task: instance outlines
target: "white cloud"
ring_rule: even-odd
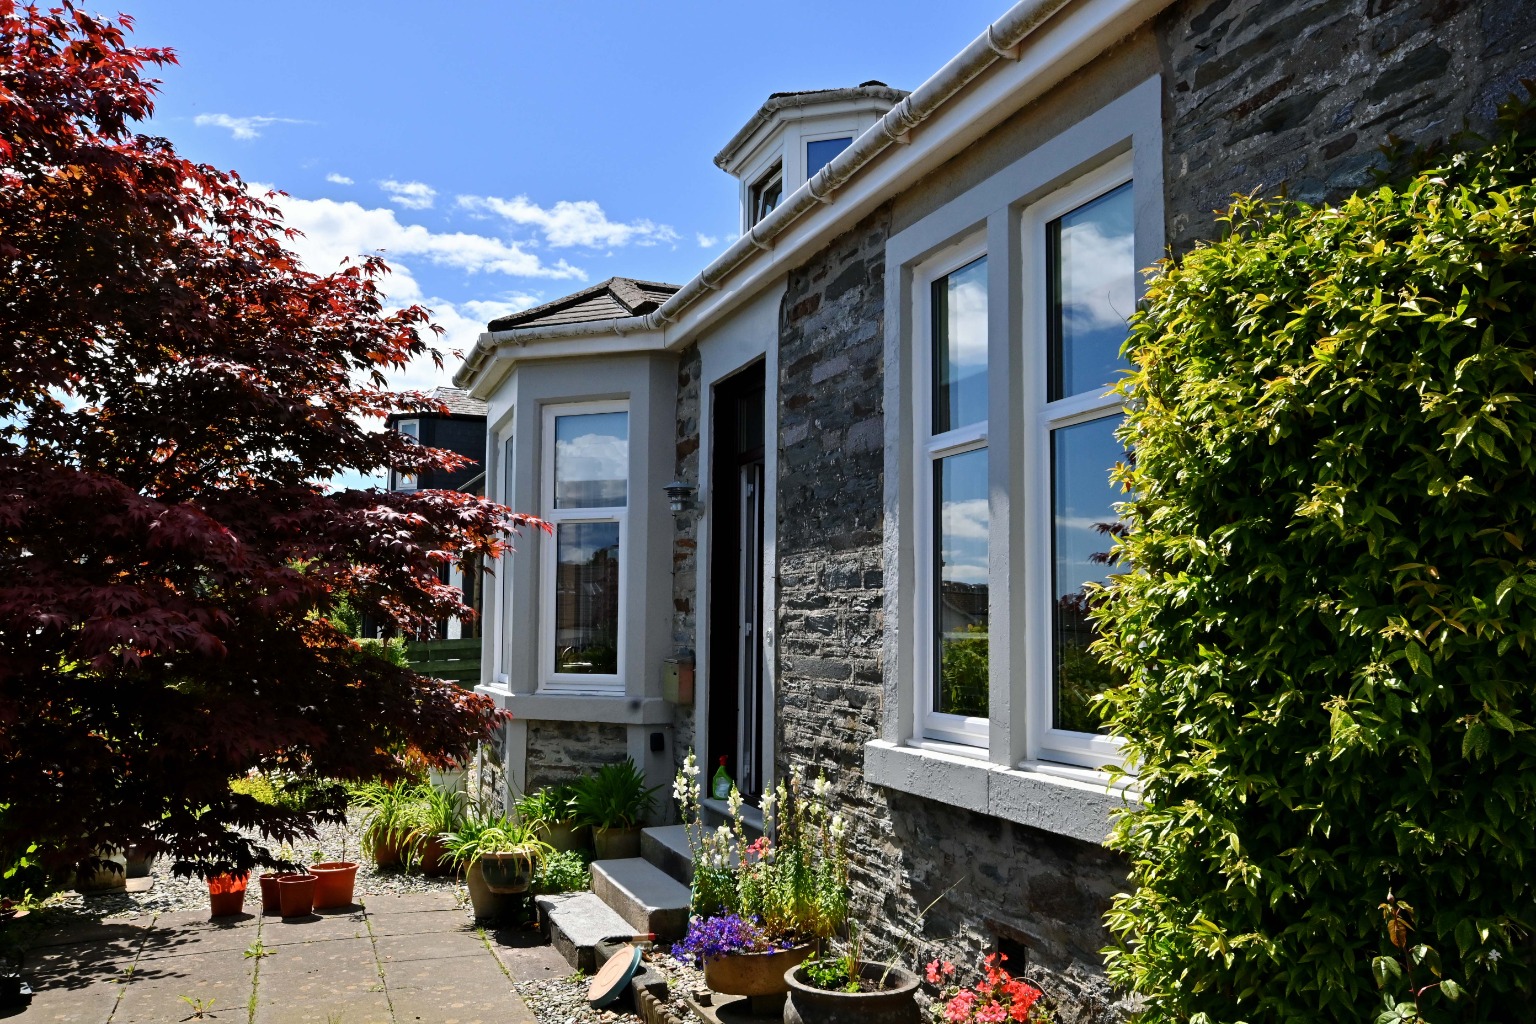
[[[460,233],[436,233],[418,225],[401,224],[394,209],[364,207],[354,202],[279,196],[272,201],[283,209],[286,223],[304,234],[285,243],[313,273],[328,273],[337,269],[343,259],[383,250],[392,272],[379,284],[390,307],[419,304],[432,310],[431,320],[445,330],[441,336],[423,335],[443,359],[443,369],[435,368],[429,358],[420,358],[390,381],[396,389],[430,390],[434,386],[451,384],[451,376],[491,319],[538,304],[544,297],[517,289],[484,288],[495,297],[458,302],[424,291],[410,265],[419,259],[476,273],[521,277],[586,280],[586,273],[562,260],[550,265],[512,243],[491,237]],[[253,183],[249,187],[254,194],[265,195],[268,186]]]
[[[379,183],[381,188],[390,195],[390,201],[398,204],[404,208],[414,210],[431,208],[434,204],[437,192],[427,184],[418,181],[402,182],[387,178]]]
[[[342,185],[352,185],[356,183],[353,178],[334,172],[326,175],[326,180],[329,182]]]
[[[303,124],[308,122],[295,119],[266,116],[256,116],[240,117],[222,113],[196,115],[193,123],[199,127],[218,127],[230,130],[234,139],[241,140],[251,140],[260,136],[260,130],[275,124]]]
[[[1135,268],[1132,232],[1106,233],[1105,227],[1094,220],[1063,226],[1062,235],[1064,290],[1066,294],[1064,314],[1072,331],[1090,332],[1109,329],[1124,330],[1128,318],[1135,310]]]
[[[698,245],[702,248],[710,248],[716,245],[719,240],[717,236],[713,236],[698,232],[696,238]]]
[[[533,227],[541,232],[546,242],[553,247],[583,246],[591,248],[616,247],[628,245],[647,246],[675,242],[679,236],[671,226],[656,224],[648,219],[625,223],[610,221],[599,204],[591,200],[557,202],[550,208],[541,207],[524,196],[507,198],[461,195],[457,197],[457,206],[473,212],[496,215],[513,224]]]

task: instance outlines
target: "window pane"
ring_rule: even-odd
[[[838,154],[848,147],[851,142],[851,138],[840,138],[836,139],[810,141],[807,145],[806,176],[807,180],[815,174]]]
[[[1047,229],[1048,267],[1051,307],[1048,327],[1051,355],[1049,401],[1053,401],[1089,391],[1104,392],[1119,378],[1119,371],[1128,367],[1119,350],[1128,333],[1127,320],[1135,307],[1134,215],[1130,182],[1052,222]]]
[[[984,257],[934,282],[932,288],[933,317],[934,433],[938,434],[987,420],[987,261]]]
[[[1099,634],[1086,617],[1091,606],[1083,584],[1103,581],[1117,569],[1108,553],[1114,538],[1123,528],[1113,506],[1122,496],[1108,478],[1112,465],[1125,459],[1124,447],[1112,434],[1124,417],[1119,414],[1056,430],[1052,432],[1053,516],[1053,619],[1054,727],[1077,732],[1102,732],[1102,725],[1088,705],[1089,697],[1120,682],[1120,677],[1085,649]]]
[[[939,505],[937,538],[939,551],[937,616],[939,685],[934,696],[934,710],[941,713],[986,718],[989,705],[988,663],[989,583],[988,536],[989,523],[987,451],[983,449],[943,458],[935,464],[937,498]]]
[[[619,524],[611,522],[559,524],[556,528],[557,563],[555,625],[555,671],[562,673],[617,675],[617,649],[619,602]]]
[[[628,424],[626,411],[609,413],[557,416],[555,420],[555,508],[623,507],[627,502]]]

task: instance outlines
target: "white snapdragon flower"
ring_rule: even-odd
[[[826,780],[825,776],[818,776],[813,785],[813,792],[817,800],[824,800],[831,789],[831,784]]]
[[[830,826],[831,832],[834,839],[841,840],[846,832],[847,825],[841,813],[832,815]]]
[[[694,752],[690,750],[685,760],[682,771],[690,777],[697,777],[699,770],[696,756]]]
[[[733,786],[729,793],[727,801],[729,812],[733,818],[738,817],[744,801],[739,791]]]
[[[680,776],[674,780],[673,793],[674,798],[678,805],[682,806],[686,806],[686,800],[688,792],[688,787],[684,776]]]
[[[772,790],[767,790],[763,795],[761,799],[761,809],[765,822],[771,819],[773,814],[776,802],[776,798]]]

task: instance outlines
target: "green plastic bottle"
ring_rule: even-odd
[[[719,760],[719,765],[712,779],[712,797],[717,800],[727,800],[733,785],[733,781],[726,769],[727,758],[723,755]]]

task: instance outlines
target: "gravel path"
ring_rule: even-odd
[[[594,1010],[587,1003],[587,993],[590,977],[577,974],[564,978],[519,982],[514,985],[541,1024],[635,1024],[642,1019],[632,1013],[609,1010]],[[686,997],[703,986],[702,973],[692,966],[674,959],[662,949],[656,949],[647,963],[661,971],[668,979],[673,1010],[684,1020],[697,1020],[685,1004]]]

